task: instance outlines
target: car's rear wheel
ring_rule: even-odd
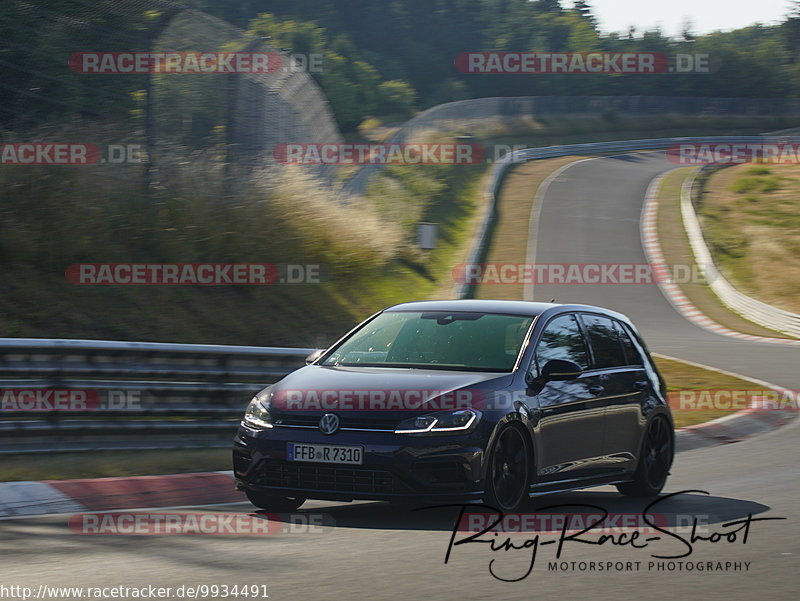
[[[665,485],[673,459],[673,438],[669,423],[664,417],[657,416],[650,422],[644,438],[634,481],[617,484],[618,491],[624,495],[631,496],[655,496],[659,494]]]
[[[530,465],[530,453],[527,438],[519,428],[511,426],[507,426],[500,431],[491,451],[489,461],[486,478],[486,502],[499,510],[506,512],[516,511],[528,498],[529,475]]]
[[[296,510],[305,502],[306,498],[296,497],[288,497],[249,490],[245,490],[246,495],[252,504],[264,510],[276,512],[288,512]]]

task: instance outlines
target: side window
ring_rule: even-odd
[[[581,318],[585,324],[590,344],[593,351],[596,368],[605,368],[623,366],[628,364],[615,323],[609,318],[596,315],[582,314]]]
[[[644,365],[644,361],[641,354],[637,348],[633,343],[630,336],[622,325],[621,323],[615,322],[615,326],[619,334],[619,337],[622,344],[626,359],[626,364],[631,365]]]
[[[557,317],[548,323],[536,347],[535,358],[536,367],[540,369],[548,361],[554,359],[569,360],[576,363],[585,369],[588,365],[588,355],[582,334],[575,316],[570,314]]]

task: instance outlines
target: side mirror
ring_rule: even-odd
[[[541,375],[544,380],[549,381],[564,381],[573,380],[579,377],[583,370],[577,363],[566,360],[553,359],[549,361],[543,366]]]
[[[305,358],[305,364],[308,365],[314,362],[318,359],[324,354],[325,350],[323,349],[319,349],[314,351]]]

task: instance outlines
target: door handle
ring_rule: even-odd
[[[637,390],[643,390],[647,387],[648,383],[647,381],[637,381],[633,383],[633,388]]]
[[[595,385],[588,388],[589,392],[596,396],[601,394],[604,390],[604,387],[600,385]]]

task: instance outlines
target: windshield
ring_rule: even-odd
[[[429,311],[431,312],[385,312],[366,324],[338,347],[321,365],[399,367],[410,367],[475,371],[508,372],[512,371],[533,317],[482,313]]]

